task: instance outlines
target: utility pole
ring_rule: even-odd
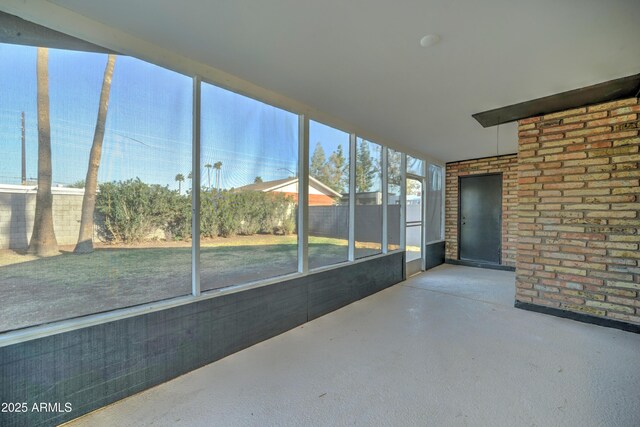
[[[21,179],[22,185],[26,185],[26,152],[25,129],[25,114],[22,110],[21,117],[21,133],[22,137],[21,140],[21,150],[22,170]]]

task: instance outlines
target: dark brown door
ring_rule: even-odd
[[[502,174],[488,175],[461,177],[459,183],[460,199],[459,232],[459,256],[461,260],[500,264],[501,260],[501,227],[502,205]]]

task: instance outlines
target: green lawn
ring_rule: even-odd
[[[9,330],[36,324],[146,303],[189,294],[191,290],[191,248],[184,243],[176,247],[117,248],[113,247],[99,248],[90,254],[76,255],[67,251],[53,257],[40,259],[7,251],[0,252],[0,292],[3,302],[3,309],[0,313],[0,330]],[[203,244],[201,248],[201,282],[203,291],[297,272],[297,236],[253,236],[243,238],[221,239]],[[342,240],[310,237],[309,256],[312,267],[345,261],[347,254],[346,241]]]
[[[137,247],[99,247],[92,254],[74,255],[68,247],[60,255],[48,258],[40,258],[11,251],[0,251],[0,295],[2,299],[0,314],[0,331],[8,330],[167,299],[191,294],[191,248],[188,242],[151,242]],[[205,291],[289,274],[297,272],[297,236],[242,236],[226,239],[221,238],[203,242],[201,246],[201,289]],[[310,269],[347,261],[347,240],[309,237],[309,257]],[[373,244],[358,244],[356,250],[357,257],[378,253]]]

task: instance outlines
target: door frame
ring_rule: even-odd
[[[493,173],[470,174],[462,176],[458,176],[458,193],[457,224],[457,259],[461,260],[460,254],[461,250],[461,220],[462,202],[461,198],[462,194],[461,187],[461,182],[463,178],[491,176],[500,176],[500,198],[501,202],[500,204],[499,227],[500,232],[498,265],[502,265],[503,235],[503,217],[502,219],[504,198],[503,199],[504,181],[503,172],[497,172]],[[484,264],[495,265],[492,263],[478,261],[473,261]]]
[[[421,254],[420,259],[416,259],[411,261],[405,261],[405,266],[407,273],[407,277],[420,273],[426,269],[426,258],[425,254],[426,250],[425,246],[426,242],[426,184],[427,179],[425,176],[421,176],[410,173],[406,173],[405,182],[405,195],[406,193],[407,180],[413,180],[421,183],[421,216],[420,214],[421,222]],[[407,226],[406,215],[405,217],[403,227],[403,233],[405,233],[405,243],[406,241],[406,232]],[[413,268],[407,268],[411,264]],[[419,263],[419,267],[414,266]]]

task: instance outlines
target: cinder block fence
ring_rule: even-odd
[[[19,250],[27,248],[32,232],[35,212],[36,186],[26,186],[2,184],[0,188],[0,249],[12,249]],[[61,245],[71,245],[77,243],[84,189],[52,187],[53,201],[53,221],[57,242]]]

